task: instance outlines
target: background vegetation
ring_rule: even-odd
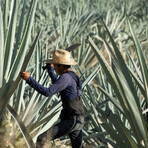
[[[85,109],[85,125],[83,130],[84,140],[84,147],[104,148],[108,147],[119,148],[148,148],[148,120],[147,116],[148,92],[148,48],[148,4],[146,0],[80,0],[72,0],[68,1],[64,0],[0,0],[0,94],[0,147],[7,147],[14,148],[27,147],[34,148],[37,136],[52,126],[58,119],[61,108],[61,104],[59,96],[55,95],[49,98],[42,96],[32,89],[23,81],[19,78],[19,71],[28,70],[35,79],[45,86],[50,86],[51,81],[46,72],[41,67],[45,65],[45,61],[50,55],[51,51],[60,48],[64,49],[75,43],[81,43],[80,47],[72,53],[78,64],[74,69],[79,75],[83,82],[82,96]],[[52,147],[68,147],[70,142],[67,136],[54,141]]]

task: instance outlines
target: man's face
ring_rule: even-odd
[[[55,64],[54,65],[54,69],[57,74],[60,75],[63,73],[63,65]]]

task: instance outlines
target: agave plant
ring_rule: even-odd
[[[147,101],[147,74],[148,70],[140,44],[136,36],[128,18],[128,20],[131,32],[133,36],[134,42],[136,46],[135,50],[137,51],[138,63],[139,61],[141,76],[138,78],[131,69],[129,71],[129,66],[125,62],[114,40],[104,22],[103,23],[110,40],[111,46],[112,44],[113,50],[110,46],[106,39],[102,37],[105,46],[110,53],[111,57],[111,65],[107,62],[101,54],[98,48],[95,44],[91,38],[89,38],[89,42],[99,61],[106,75],[108,81],[112,87],[113,90],[111,94],[106,87],[102,87],[98,85],[98,87],[103,94],[115,105],[117,111],[113,112],[108,106],[105,111],[98,107],[96,108],[97,112],[96,117],[100,119],[101,126],[104,128],[115,142],[112,146],[119,147],[117,146],[124,147],[131,147],[136,148],[143,147],[147,147],[148,143],[147,142],[148,135],[147,134],[147,124],[146,126],[147,121],[142,112],[141,104],[144,100]],[[137,88],[142,94],[139,96],[137,92]],[[116,113],[118,110],[118,114]],[[123,116],[121,119],[121,115]],[[126,123],[125,121],[126,118]]]
[[[39,32],[35,39],[32,45],[29,48],[31,36],[31,32],[34,18],[37,2],[37,1],[32,0],[29,8],[27,14],[25,13],[26,5],[26,1],[23,1],[23,6],[19,22],[17,22],[18,20],[17,15],[18,17],[18,9],[20,5],[20,1],[15,0],[11,1],[11,5],[8,0],[5,0],[5,2],[1,3],[0,10],[0,18],[1,22],[0,33],[0,41],[1,45],[0,46],[1,53],[0,60],[1,60],[0,67],[0,98],[1,105],[0,106],[0,118],[2,121],[2,117],[8,103],[15,90],[18,86],[20,79],[19,74],[21,70],[25,70],[27,66],[29,60],[35,48],[35,46],[39,36]],[[1,8],[2,4],[4,6],[4,10],[2,12]],[[8,107],[9,111],[11,109],[9,105]],[[18,30],[17,32],[15,31]]]
[[[82,96],[84,101],[86,122],[83,130],[84,138],[84,145],[93,145],[97,147],[119,147],[120,143],[124,147],[142,147],[141,140],[146,147],[146,138],[145,133],[138,132],[145,128],[141,107],[146,110],[146,94],[147,80],[141,73],[138,66],[133,59],[129,55],[126,65],[121,58],[120,53],[113,53],[110,47],[110,40],[116,52],[120,49],[124,49],[133,46],[131,42],[130,37],[125,24],[124,9],[124,1],[120,3],[96,0],[97,1],[89,1],[81,0],[78,2],[61,0],[50,1],[44,0],[38,2],[34,0],[27,1],[23,0],[12,0],[11,3],[7,0],[4,2],[0,0],[0,49],[2,54],[0,56],[1,63],[0,64],[0,102],[1,100],[0,110],[1,116],[6,107],[9,112],[8,117],[4,116],[6,120],[3,120],[1,126],[8,126],[12,135],[11,141],[6,145],[18,147],[29,147],[33,148],[38,135],[46,130],[53,125],[58,118],[61,108],[60,99],[58,95],[48,98],[40,95],[35,91],[26,85],[24,81],[20,81],[19,72],[26,69],[40,83],[48,87],[51,82],[46,73],[42,68],[50,50],[54,50],[58,48],[65,48],[75,42],[81,42],[81,47],[72,53],[79,63],[75,69],[79,74],[83,81],[83,87]],[[131,110],[134,109],[130,105],[124,92],[126,88],[124,85],[130,87],[127,79],[130,74],[129,80],[133,79],[131,84],[134,91],[131,93],[128,89],[129,95],[132,95],[132,100],[135,104],[140,120],[138,125],[134,124],[137,120]],[[135,26],[140,22],[144,27],[146,21],[142,23],[141,18],[136,20],[139,11],[141,7],[138,7],[139,1],[134,3],[129,1],[129,7],[127,7],[128,14],[136,21]],[[86,43],[86,39],[89,34],[94,34],[93,39],[97,46],[102,49],[108,49],[110,58],[109,65],[101,55],[92,40],[89,39],[90,44]],[[108,38],[106,31],[98,19],[100,16],[105,19],[111,33],[112,37]],[[146,41],[145,35],[147,30],[139,28],[136,32],[139,36],[142,43]],[[41,28],[43,30],[39,40],[39,32],[36,37],[36,32]],[[97,61],[95,55],[99,60],[101,65],[107,75],[105,75]],[[146,9],[142,9],[143,18],[146,18]],[[146,74],[145,64],[141,64],[142,69]],[[128,77],[124,72],[123,66],[129,72]],[[137,99],[140,98],[138,104],[134,99],[135,95]],[[138,55],[142,55],[141,50],[137,50]],[[144,61],[143,57],[139,56],[140,61]],[[120,81],[121,75],[125,81]],[[134,10],[134,17],[130,9]],[[62,141],[67,141],[67,136]],[[100,31],[104,36],[100,37]],[[123,88],[118,90],[116,86]],[[139,129],[137,134],[135,128]],[[121,14],[118,12],[121,7]],[[90,51],[94,49],[94,54]],[[140,46],[136,40],[137,46]],[[141,103],[141,94],[143,99]],[[129,120],[131,116],[133,121]],[[32,53],[35,48],[36,52]],[[32,45],[29,41],[33,41]],[[118,44],[119,48],[115,46]],[[114,38],[115,42],[111,39]],[[140,140],[139,135],[142,137]],[[11,136],[9,134],[5,136]],[[118,134],[120,131],[121,135]],[[25,142],[23,136],[25,137]]]
[[[18,124],[20,129],[22,130],[22,134],[25,136],[28,147],[34,147],[34,143],[32,141],[29,134],[33,134],[33,141],[36,141],[37,136],[51,126],[52,124],[58,116],[54,115],[59,112],[60,107],[59,98],[53,96],[52,100],[54,100],[53,105],[50,99],[45,99],[36,92],[26,95],[26,92],[30,92],[25,90],[25,83],[21,82],[18,88],[18,85],[20,81],[19,72],[26,69],[29,60],[32,54],[38,39],[38,34],[34,42],[29,50],[28,50],[30,43],[29,41],[31,37],[31,31],[33,23],[33,20],[37,3],[37,1],[33,1],[29,4],[25,1],[23,1],[23,6],[21,11],[21,15],[17,12],[20,5],[19,1],[15,0],[11,2],[11,12],[8,7],[10,3],[6,0],[4,4],[2,3],[5,7],[5,11],[4,15],[5,21],[3,21],[2,11],[0,14],[1,22],[5,22],[1,26],[1,35],[0,41],[2,42],[2,46],[1,50],[3,54],[1,54],[2,63],[1,64],[2,69],[1,70],[1,108],[1,112],[7,108]],[[42,64],[38,64],[38,62],[42,63],[43,57],[38,55],[37,53],[42,54],[42,47],[38,47],[38,52],[36,52],[36,70],[32,72],[32,68],[30,67],[27,68],[32,74],[35,73],[35,78],[38,79],[40,78],[39,82],[45,84],[44,79],[47,80],[45,73],[41,69]],[[17,132],[12,136],[20,137],[20,131],[16,131],[17,127],[14,125],[13,130]],[[17,16],[21,16],[18,24],[17,22]],[[24,13],[27,6],[28,8],[28,14]],[[25,91],[26,99],[23,98],[23,94]],[[52,104],[52,110],[48,108],[50,104],[50,108]],[[9,106],[8,103],[11,97],[11,101]],[[53,121],[48,119],[53,118],[53,114],[54,116]],[[18,32],[14,33],[17,27]],[[7,17],[9,17],[9,22],[7,22]],[[82,30],[79,27],[75,29]],[[73,37],[76,36],[72,32]],[[26,126],[29,132],[26,131]],[[11,24],[7,27],[7,24]],[[27,101],[27,97],[30,99]],[[42,130],[38,130],[40,127]],[[26,52],[28,52],[27,56]],[[48,84],[49,86],[50,80]],[[20,117],[18,116],[20,113]],[[37,132],[37,134],[33,133]],[[86,19],[85,22],[86,24]],[[4,30],[3,28],[4,25]],[[47,51],[46,54],[47,56]]]

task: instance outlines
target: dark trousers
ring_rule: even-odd
[[[84,123],[84,117],[82,116],[74,116],[63,120],[55,125],[45,132],[39,136],[37,140],[37,144],[36,148],[44,148],[44,144],[45,146],[48,142],[60,137],[68,134],[68,135],[70,138],[72,146],[72,148],[80,148],[84,147],[82,145],[82,130]]]

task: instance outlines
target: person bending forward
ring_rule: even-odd
[[[67,134],[70,138],[72,146],[72,148],[82,148],[82,130],[84,123],[84,115],[83,117],[84,111],[83,104],[82,102],[80,93],[82,85],[82,81],[80,79],[71,69],[71,65],[76,65],[77,63],[71,58],[71,54],[67,51],[62,49],[57,49],[53,54],[53,58],[47,61],[48,72],[51,78],[53,84],[48,88],[45,87],[41,85],[30,76],[29,72],[22,72],[20,73],[20,77],[25,80],[29,85],[41,94],[48,97],[53,95],[59,92],[60,94],[63,108],[61,112],[60,117],[61,121],[55,125],[50,128],[46,131],[40,135],[39,135],[37,139],[36,148],[49,148],[50,146],[50,141],[65,135]],[[57,76],[54,72],[54,70],[61,77],[57,78]]]

